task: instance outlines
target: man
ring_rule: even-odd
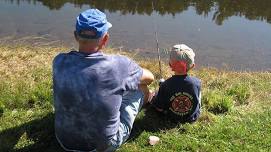
[[[55,57],[53,64],[53,83],[54,95],[55,117],[55,129],[56,137],[61,146],[67,151],[114,151],[128,139],[135,118],[143,104],[143,99],[147,100],[149,95],[147,86],[154,80],[153,74],[148,70],[141,68],[133,61],[126,57],[118,55],[106,55],[101,52],[109,38],[108,30],[112,25],[108,22],[104,13],[96,9],[90,9],[83,12],[77,17],[75,34],[75,38],[79,45],[79,51],[72,51],[68,53],[62,53]]]

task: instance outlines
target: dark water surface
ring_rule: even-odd
[[[132,50],[136,50],[142,53],[143,55],[156,57],[156,52],[155,31],[158,31],[159,47],[162,49],[168,49],[173,45],[177,43],[185,43],[195,50],[196,54],[196,62],[198,66],[208,66],[238,70],[271,70],[271,0],[236,0],[232,1],[222,0],[177,0],[173,1],[163,0],[62,0],[0,0],[0,39],[4,39],[8,37],[13,37],[16,39],[22,37],[43,37],[57,43],[63,43],[70,47],[76,46],[73,37],[73,33],[76,16],[82,11],[92,7],[99,8],[105,12],[113,26],[110,32],[111,37],[110,46]]]

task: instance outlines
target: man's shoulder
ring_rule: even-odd
[[[77,57],[82,56],[84,55],[78,53],[78,51],[71,49],[73,50],[69,50],[65,52],[62,52],[56,55],[53,60],[53,63],[58,62],[64,61],[63,60],[68,58],[72,56],[79,56]]]
[[[126,56],[122,55],[107,55],[107,59],[108,58],[115,63],[119,63],[117,64],[121,67],[123,66],[128,67],[133,66],[131,67],[138,66],[138,64],[132,59]]]
[[[64,59],[67,53],[60,53],[58,54],[54,57],[53,62],[54,65],[58,63],[62,60],[63,60],[63,57]]]
[[[56,55],[54,58],[52,64],[53,62],[53,66],[54,68],[58,66],[63,64],[65,61],[65,63],[72,62],[69,57],[70,56],[72,55],[74,51],[70,51],[68,52],[62,52]]]
[[[109,54],[111,55],[107,55],[107,57],[117,60],[122,61],[130,61],[132,60],[128,57],[123,55],[115,54]]]

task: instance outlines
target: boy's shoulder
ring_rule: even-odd
[[[190,79],[196,82],[199,82],[200,84],[201,80],[197,77],[193,76],[188,76]]]
[[[194,76],[186,75],[188,76],[179,76],[182,80],[182,77],[184,81],[186,81],[190,82],[194,84],[199,84],[200,85],[201,84],[201,80],[198,78]],[[165,82],[172,82],[177,81],[176,77],[179,77],[175,75],[171,76],[173,77],[168,78]]]

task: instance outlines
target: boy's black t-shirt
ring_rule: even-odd
[[[153,105],[158,108],[163,110],[169,117],[170,118],[176,121],[185,121],[183,122],[191,121],[195,121],[199,115],[200,111],[200,104],[201,84],[199,79],[198,78],[186,75],[175,75],[163,82],[160,87],[157,95],[154,100]]]

